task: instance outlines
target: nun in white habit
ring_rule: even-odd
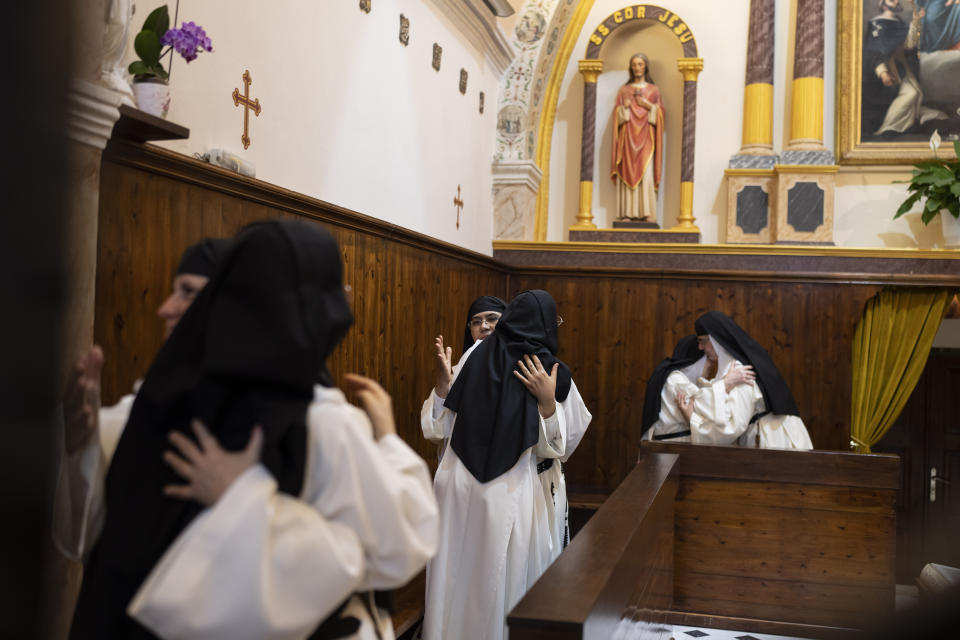
[[[105,462],[95,437],[83,455],[100,462],[85,484],[71,487],[71,498],[81,506],[78,520],[58,530],[61,547],[86,557],[84,579],[71,631],[71,638],[392,638],[392,629],[368,592],[400,586],[417,574],[436,548],[437,512],[426,466],[395,434],[386,394],[370,379],[353,378],[374,425],[333,386],[325,361],[353,320],[342,290],[342,268],[336,241],[318,225],[285,221],[255,224],[242,232],[215,275],[165,343],[145,379],[104,480]],[[190,422],[199,417],[208,428]]]
[[[546,291],[524,291],[511,301],[491,336],[474,345],[464,358],[441,413],[430,428],[434,436],[451,438],[433,481],[440,509],[440,532],[437,556],[428,564],[424,640],[498,640],[505,637],[505,616],[559,553],[554,536],[551,513],[539,474],[560,466],[555,461],[567,459],[579,443],[591,419],[567,367],[557,359],[557,317],[555,303]]]
[[[644,439],[717,445],[734,445],[765,448],[809,449],[813,446],[789,388],[767,352],[730,318],[721,312],[712,311],[700,317],[695,324],[697,336],[688,336],[679,342],[672,357],[660,363],[648,383],[644,412]]]

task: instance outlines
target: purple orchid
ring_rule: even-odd
[[[212,51],[212,42],[202,27],[191,21],[183,22],[180,29],[174,28],[167,30],[161,40],[161,45],[169,45],[181,55],[187,63],[195,59],[201,50]]]

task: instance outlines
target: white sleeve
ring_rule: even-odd
[[[439,442],[449,438],[454,424],[455,413],[443,406],[444,399],[436,395],[435,391],[431,390],[430,396],[424,401],[421,411],[421,428],[425,438],[430,441]]]
[[[561,462],[566,462],[579,445],[592,419],[592,415],[585,405],[577,387],[571,379],[571,387],[567,398],[560,405],[566,422],[566,443],[565,450],[561,458]]]
[[[541,458],[560,458],[563,463],[567,461],[580,442],[592,417],[585,405],[575,384],[571,381],[571,387],[567,397],[563,402],[556,402],[556,408],[552,416],[548,418],[540,417],[540,434],[534,453]]]
[[[535,455],[541,458],[560,458],[565,455],[567,440],[567,429],[566,420],[561,403],[555,401],[555,410],[551,416],[546,418],[539,416],[539,437],[534,449]]]
[[[276,480],[259,464],[242,474],[214,506],[204,511],[181,533],[151,572],[128,607],[128,614],[164,639],[264,639],[304,637],[362,584],[365,555],[357,535],[348,525],[326,519],[309,504],[277,492]]]
[[[813,449],[813,445],[808,432],[801,418],[794,415],[784,415],[766,414],[757,421],[759,430],[761,448],[799,449],[806,450]]]
[[[52,527],[54,543],[62,553],[73,560],[82,561],[91,549],[101,533],[105,517],[104,489],[106,461],[98,438],[94,437],[83,449],[69,455],[61,445],[61,461],[56,489]]]
[[[762,397],[756,383],[739,385],[727,393],[722,376],[718,378],[707,387],[702,388],[694,402],[694,415],[691,419],[691,441],[696,444],[731,445],[746,431],[753,416],[757,396]]]
[[[54,503],[55,507],[52,526],[54,541],[62,553],[73,560],[83,560],[92,548],[101,533],[105,517],[105,483],[106,471],[130,413],[135,397],[127,394],[115,406],[100,408],[96,434],[84,449],[68,455],[61,445],[61,460]]]
[[[375,443],[364,415],[348,405],[331,407],[312,407],[309,416],[310,456],[302,500],[277,493],[275,480],[259,465],[241,476],[215,506],[201,514],[170,547],[135,597],[128,613],[164,638],[298,638],[306,635],[353,591],[400,587],[418,573],[435,551],[438,532],[437,508],[426,464],[396,436],[387,436]]]

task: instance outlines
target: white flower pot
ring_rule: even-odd
[[[165,118],[169,109],[170,99],[169,85],[165,82],[157,81],[135,81],[133,84],[133,91],[138,108],[142,111],[158,117]]]
[[[940,211],[940,216],[942,227],[942,232],[944,240],[944,247],[949,248],[960,248],[960,219],[955,218],[948,210],[944,209]]]

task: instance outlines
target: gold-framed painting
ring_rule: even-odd
[[[945,142],[935,154],[941,159],[955,159],[952,142],[960,137],[960,0],[838,0],[836,129],[838,163],[847,165],[910,164],[934,158],[929,140],[935,130]]]

